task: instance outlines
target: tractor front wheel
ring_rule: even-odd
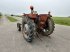
[[[21,24],[19,23],[17,23],[17,27],[18,31],[21,31]]]

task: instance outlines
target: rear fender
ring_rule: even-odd
[[[48,14],[40,14],[39,17],[40,17],[39,20],[45,22],[46,22],[46,21],[48,18]]]
[[[46,26],[46,24],[45,24],[48,19],[48,15],[46,14],[40,14],[39,17],[39,28],[42,28]]]

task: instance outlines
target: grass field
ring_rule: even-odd
[[[8,18],[8,20],[12,22],[16,22],[18,20],[10,16],[6,17]]]
[[[70,26],[70,18],[66,17],[52,17],[55,23],[57,24],[66,25]]]

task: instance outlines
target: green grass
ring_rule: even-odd
[[[8,20],[12,22],[16,22],[18,20],[10,16],[6,17],[8,18]]]
[[[70,26],[70,18],[66,17],[52,17],[55,23],[57,24],[66,25]]]

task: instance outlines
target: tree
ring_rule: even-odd
[[[0,11],[0,16],[2,16],[2,13]]]
[[[14,16],[12,13],[11,16]]]

